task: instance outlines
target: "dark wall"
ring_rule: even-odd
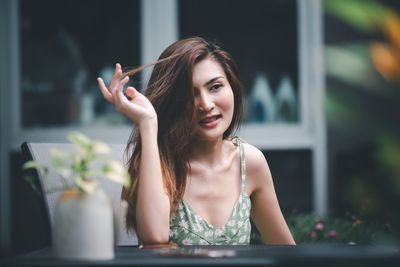
[[[24,178],[25,175],[33,176],[33,173],[27,173],[22,171],[22,165],[25,160],[21,152],[15,151],[10,154],[11,162],[11,207],[11,226],[12,254],[19,254],[45,247],[50,245],[50,230],[48,218],[46,213],[44,199],[42,194],[36,193]]]

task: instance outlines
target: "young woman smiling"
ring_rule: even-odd
[[[122,192],[122,198],[128,202],[128,210],[126,220],[127,229],[136,231],[141,244],[151,244],[174,243],[180,245],[242,245],[250,243],[250,215],[266,244],[295,244],[281,211],[276,195],[271,174],[267,163],[262,153],[255,147],[233,136],[239,125],[242,113],[242,90],[235,63],[230,55],[215,44],[199,37],[194,37],[177,41],[166,49],[155,63],[149,82],[144,95],[130,87],[126,88],[127,99],[123,92],[129,77],[147,66],[123,73],[120,64],[116,64],[115,73],[108,87],[98,78],[99,87],[105,99],[114,104],[117,110],[136,123],[126,149],[134,148],[128,164],[133,186]]]

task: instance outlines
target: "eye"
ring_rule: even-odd
[[[224,85],[220,84],[214,84],[214,85],[210,87],[211,92],[212,91],[217,90]]]

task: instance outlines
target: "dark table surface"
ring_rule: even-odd
[[[176,250],[171,249],[167,250],[153,249],[141,249],[137,247],[116,247],[115,252],[115,256],[114,260],[100,261],[64,260],[55,259],[52,255],[51,248],[46,248],[26,254],[17,256],[2,262],[2,266],[214,266],[218,265],[233,266],[353,266],[379,266],[383,267],[388,266],[400,266],[400,247],[370,246],[330,245],[307,245],[285,246],[253,245],[251,246],[215,246],[187,247]]]

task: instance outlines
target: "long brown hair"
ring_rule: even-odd
[[[194,119],[194,97],[192,79],[193,69],[196,63],[206,58],[212,58],[221,64],[233,91],[234,97],[234,112],[231,124],[222,137],[227,138],[237,130],[241,119],[243,110],[242,103],[242,87],[237,72],[237,68],[232,57],[217,45],[200,37],[194,37],[178,41],[166,48],[157,61],[151,64],[127,72],[123,75],[132,75],[150,65],[154,66],[145,94],[154,107],[158,117],[158,144],[164,185],[170,200],[171,211],[170,216],[175,213],[178,205],[182,199],[185,191],[187,174],[190,169],[188,154],[192,137],[191,127]],[[141,149],[141,140],[138,128],[134,127],[127,145],[127,151],[133,151],[129,161],[129,172],[133,183],[130,189],[123,189],[121,198],[129,203],[126,218],[126,229],[130,231],[136,229],[136,207]]]

